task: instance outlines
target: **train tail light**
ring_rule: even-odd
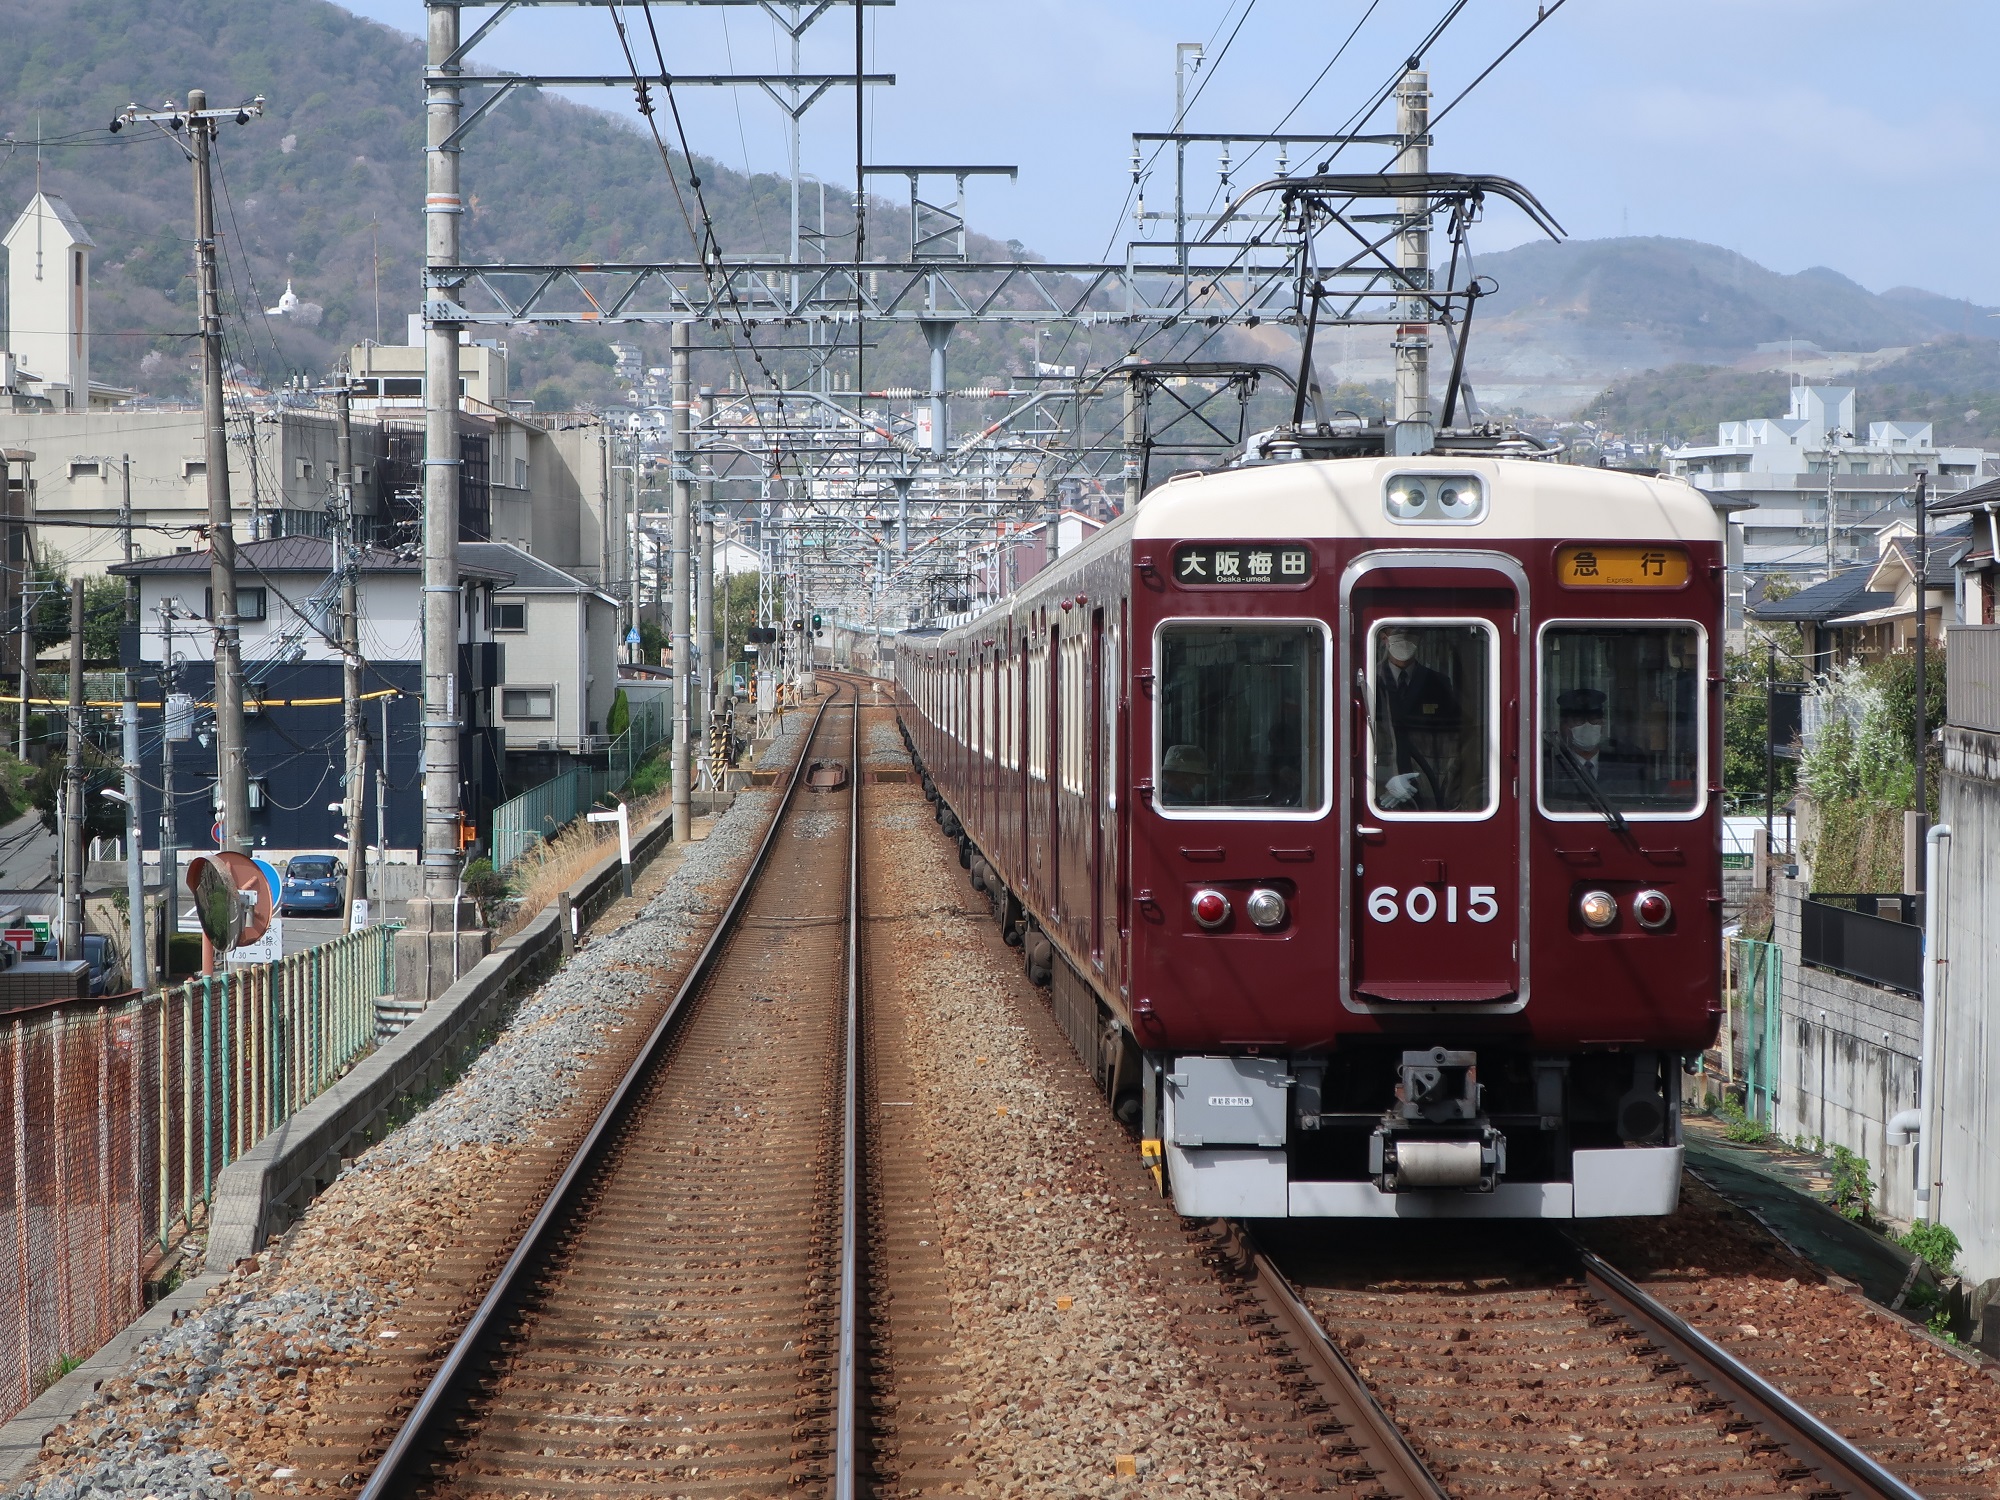
[[[1246,901],[1246,912],[1253,925],[1266,930],[1277,928],[1285,919],[1287,910],[1284,898],[1277,890],[1261,888],[1252,892]]]
[[[1191,913],[1196,923],[1204,929],[1213,930],[1223,925],[1230,917],[1231,905],[1225,893],[1211,888],[1197,892],[1191,902]]]
[[[1633,913],[1640,925],[1649,930],[1656,930],[1664,926],[1671,918],[1672,908],[1668,897],[1661,891],[1649,889],[1639,892],[1633,901]]]
[[[1586,925],[1594,929],[1602,929],[1608,927],[1616,920],[1618,909],[1615,899],[1607,892],[1600,890],[1592,890],[1584,894],[1579,901],[1579,913]]]

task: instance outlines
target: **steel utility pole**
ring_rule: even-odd
[[[29,574],[30,569],[31,541],[27,526],[30,490],[28,466],[35,456],[29,450],[0,447],[0,516],[4,516],[7,557],[0,565],[7,568],[18,614],[20,649],[19,671],[20,697],[18,708],[18,758],[26,760],[31,646]],[[14,508],[11,468],[17,464],[23,467],[20,485],[21,503],[18,511]],[[13,557],[17,538],[19,557]]]
[[[460,707],[457,672],[459,621],[458,518],[461,462],[458,421],[459,325],[449,320],[452,304],[435,291],[426,302],[426,429],[424,487],[424,734],[422,898],[410,915],[409,929],[425,935],[456,935],[461,929],[460,899],[461,847]],[[428,6],[426,258],[429,266],[455,265],[459,256],[461,219],[460,156],[454,139],[462,107],[459,7],[441,4]],[[426,968],[456,974],[457,954],[441,967],[426,944]],[[423,983],[429,996],[442,991],[426,974]]]
[[[1397,240],[1398,264],[1406,283],[1402,320],[1396,338],[1396,421],[1432,420],[1428,360],[1430,323],[1429,202],[1425,196],[1398,199],[1397,210],[1405,222]],[[1393,170],[1398,173],[1422,174],[1429,171],[1428,80],[1427,71],[1413,67],[1405,73],[1397,91],[1397,132],[1403,142]]]
[[[129,978],[133,987],[143,993],[150,988],[143,868],[143,827],[141,801],[138,694],[139,590],[136,577],[128,573],[124,581],[123,622],[131,656],[123,674],[121,710],[123,792],[125,800],[129,937]],[[122,494],[121,510],[123,559],[128,565],[135,559],[132,523],[130,454],[121,458]]]
[[[671,758],[673,838],[677,842],[687,842],[691,836],[690,778],[692,763],[689,746],[692,663],[691,658],[689,568],[691,487],[689,476],[690,360],[690,326],[684,321],[673,324],[671,340],[671,600],[670,639],[674,676],[673,703],[674,718]]]
[[[159,605],[162,635],[162,668],[160,677],[162,701],[162,813],[159,843],[163,893],[163,983],[171,971],[171,938],[178,929],[179,889],[175,743],[187,740],[189,712],[177,703],[173,625],[176,601],[168,598]]]
[[[356,539],[353,446],[351,420],[352,382],[343,375],[337,390],[337,452],[339,495],[336,541],[340,579],[343,729],[346,749],[343,806],[348,842],[348,874],[344,883],[343,932],[353,929],[355,901],[367,897],[366,839],[362,831],[367,751],[361,697],[361,658],[358,625],[358,555]]]
[[[241,853],[250,847],[247,767],[245,756],[241,661],[223,381],[222,319],[219,296],[211,157],[217,114],[229,113],[247,121],[248,111],[209,111],[204,90],[190,90],[186,118],[194,165],[196,225],[195,262],[203,356],[203,427],[210,552],[210,578],[217,764],[222,800],[223,847]]]
[[[71,632],[69,658],[66,746],[67,757],[62,787],[61,893],[62,911],[61,952],[67,962],[83,957],[82,877],[84,852],[83,747],[84,588],[81,577],[72,577],[70,589]]]

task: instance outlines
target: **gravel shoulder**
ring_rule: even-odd
[[[921,1153],[929,1174],[967,1418],[957,1464],[968,1493],[995,1496],[1116,1495],[1244,1497],[1264,1494],[1266,1457],[1230,1402],[1235,1380],[1185,1339],[1184,1307],[1225,1301],[1135,1159],[1106,1152],[1101,1134],[1108,1114],[975,895],[915,786],[870,789],[870,907],[877,944],[870,968],[870,1003],[902,1027],[910,1093],[898,1150]],[[1168,1254],[1132,1231],[1133,1215],[1155,1217],[1183,1248]],[[872,725],[866,739],[871,761],[887,762],[889,751]],[[1119,1476],[1121,1455],[1135,1472]]]
[[[508,1227],[531,1211],[657,1011],[666,1003],[738,882],[778,800],[775,791],[745,791],[663,879],[658,866],[642,874],[637,895],[609,912],[567,965],[520,1004],[498,1036],[436,1100],[342,1172],[279,1244],[234,1270],[199,1309],[137,1351],[128,1372],[105,1382],[72,1421],[49,1437],[37,1472],[13,1493],[42,1500],[151,1496],[167,1500],[346,1491],[358,1480],[361,1457],[380,1443],[381,1400],[394,1397],[440,1356],[506,1250]]]

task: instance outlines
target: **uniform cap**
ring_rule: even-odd
[[[1163,765],[1164,771],[1206,776],[1210,770],[1209,760],[1202,746],[1190,744],[1171,746],[1166,753]]]
[[[1558,694],[1557,705],[1561,714],[1593,717],[1602,716],[1606,701],[1606,694],[1599,690],[1587,688],[1574,688]]]

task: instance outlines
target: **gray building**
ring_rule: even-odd
[[[2000,457],[1975,448],[1940,446],[1928,422],[1881,421],[1869,423],[1865,439],[1859,433],[1854,389],[1844,387],[1795,386],[1788,417],[1721,423],[1715,444],[1668,449],[1664,455],[1665,473],[1687,480],[1717,499],[1748,504],[1730,523],[1741,530],[1741,566],[1749,572],[1781,572],[1823,577],[1842,567],[1876,560],[1876,533],[1895,522],[1913,520],[1911,493],[1917,471],[1925,471],[1932,497],[1953,495],[2000,470]]]

